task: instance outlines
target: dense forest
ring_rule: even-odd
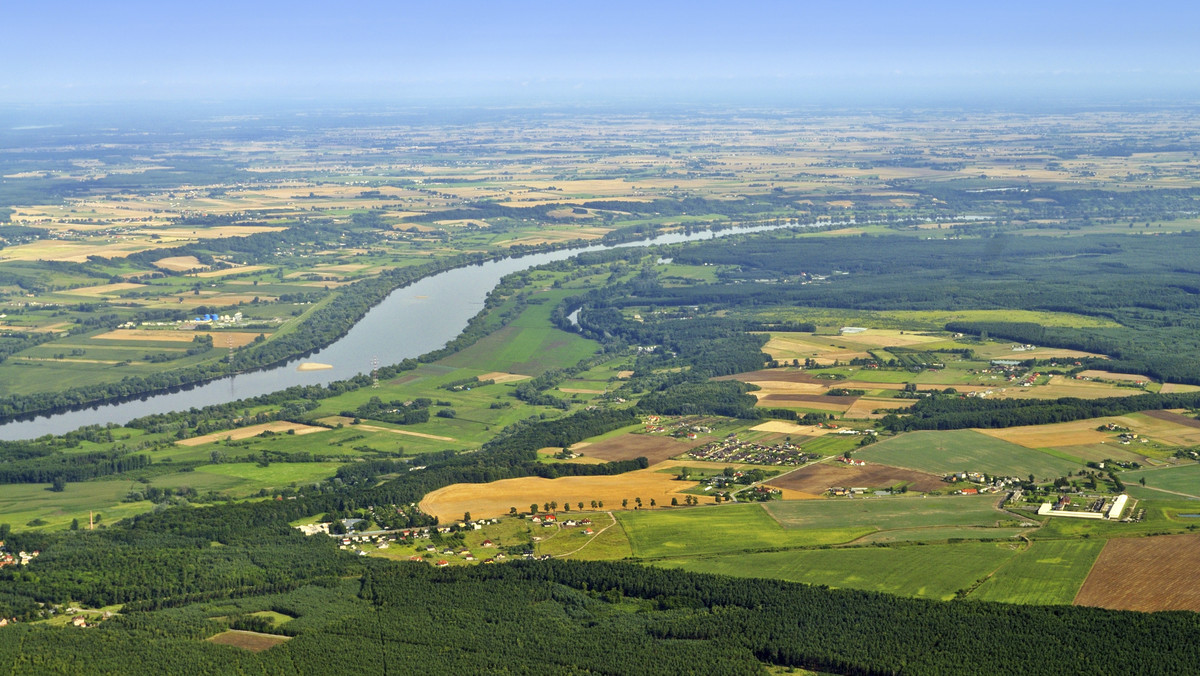
[[[1200,267],[1196,253],[1200,248],[1200,234],[1068,237],[1000,236],[981,239],[923,239],[905,236],[822,238],[801,237],[789,232],[775,232],[727,241],[690,243],[668,250],[676,263],[722,266],[718,282],[668,286],[646,274],[619,287],[610,287],[578,299],[578,304],[592,308],[588,319],[604,331],[618,319],[601,311],[631,307],[696,308],[701,316],[733,308],[748,314],[759,308],[789,306],[867,310],[1017,309],[1081,314],[1112,322],[1114,326],[1082,329],[999,322],[952,324],[954,330],[1109,354],[1111,370],[1145,374],[1169,382],[1200,383]],[[677,339],[684,331],[682,326],[670,334]],[[630,341],[642,340],[635,332]]]

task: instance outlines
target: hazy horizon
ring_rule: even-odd
[[[375,102],[402,103],[471,101],[501,105],[596,102],[690,102],[781,104],[1025,99],[1136,101],[1200,99],[1200,45],[1189,35],[1200,8],[1171,2],[1142,8],[1115,2],[1012,3],[983,7],[938,1],[902,6],[896,3],[697,2],[646,6],[621,0],[600,5],[541,2],[429,4],[414,5],[368,2],[337,9],[322,3],[265,1],[242,6],[225,0],[189,6],[136,1],[78,6],[68,2],[23,3],[9,9],[5,67],[0,75],[0,105],[213,101]]]

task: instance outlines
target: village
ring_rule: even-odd
[[[751,442],[741,441],[736,434],[731,434],[724,439],[689,450],[687,456],[693,459],[708,462],[729,462],[762,465],[797,466],[820,459],[820,454],[804,453],[801,448],[788,441],[775,445],[768,445]]]

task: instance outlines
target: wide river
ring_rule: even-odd
[[[507,258],[445,271],[396,290],[372,309],[340,339],[320,351],[275,367],[231,376],[189,388],[146,396],[140,399],[59,413],[0,425],[0,440],[29,439],[47,434],[61,434],[86,425],[114,423],[123,424],[137,417],[216,404],[274,392],[293,385],[324,384],[372,371],[373,360],[385,366],[438,349],[457,336],[480,309],[487,295],[505,275],[582,253],[620,247],[678,243],[790,227],[775,225],[662,235],[651,239],[610,246],[592,246]],[[298,361],[331,365],[327,370],[297,371]]]

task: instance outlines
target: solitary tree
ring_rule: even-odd
[[[580,500],[577,504],[579,510],[583,510],[584,508],[584,502]],[[593,500],[593,508],[595,504]]]
[[[623,499],[621,505],[622,503],[622,508],[627,508],[628,503],[628,499]]]
[[[537,510],[538,505],[536,503],[532,503],[530,506],[530,514],[532,515],[537,513],[538,509]]]

